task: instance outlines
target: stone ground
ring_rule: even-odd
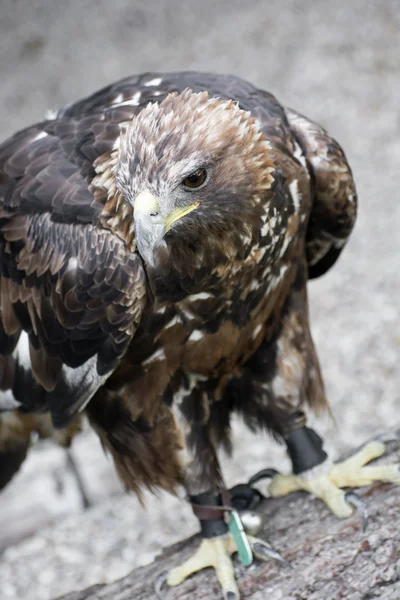
[[[46,110],[80,97],[122,76],[147,70],[197,69],[236,73],[275,93],[280,100],[321,123],[343,144],[353,169],[360,198],[360,213],[357,228],[342,259],[331,273],[310,285],[312,326],[337,426],[325,418],[318,421],[318,430],[324,433],[334,456],[388,427],[399,425],[400,350],[398,229],[400,225],[399,179],[400,149],[398,101],[400,93],[400,10],[397,0],[368,3],[363,1],[279,0],[242,2],[113,0],[0,0],[0,138],[41,118]],[[137,565],[149,561],[161,548],[196,531],[196,522],[185,504],[167,495],[149,498],[145,512],[134,497],[125,495],[93,435],[87,432],[75,442],[74,453],[82,470],[94,508],[83,514],[76,485],[67,467],[65,452],[45,444],[35,447],[15,481],[0,497],[0,577],[2,600],[45,600],[80,587],[121,576]],[[266,464],[288,468],[283,449],[263,436],[254,437],[237,422],[235,426],[235,455],[232,461],[224,460],[226,479],[232,485]]]

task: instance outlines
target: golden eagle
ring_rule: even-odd
[[[353,511],[340,487],[363,485],[374,479],[400,480],[394,466],[367,472],[362,466],[385,449],[374,443],[348,462],[330,466],[318,435],[306,425],[302,407],[327,407],[320,371],[309,328],[306,286],[309,279],[322,275],[333,265],[346,243],[356,218],[357,197],[351,170],[339,145],[319,126],[279,103],[273,96],[234,76],[184,72],[130,76],[56,112],[53,116],[16,134],[0,146],[0,410],[0,485],[5,485],[24,459],[33,430],[68,443],[84,410],[106,449],[112,454],[118,473],[127,486],[139,493],[141,488],[176,490],[183,485],[201,523],[203,540],[197,555],[168,574],[167,583],[172,586],[203,566],[215,566],[226,600],[239,598],[230,557],[242,539],[259,557],[274,555],[266,543],[229,532],[232,516],[217,457],[218,446],[229,446],[229,417],[237,411],[252,428],[267,429],[286,443],[293,465],[293,476],[274,475],[269,492],[279,495],[301,487],[324,500],[339,517]]]

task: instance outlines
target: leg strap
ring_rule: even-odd
[[[299,412],[292,417],[284,433],[284,437],[292,464],[293,474],[299,474],[312,468],[324,462],[327,458],[327,454],[323,449],[323,442],[319,435],[313,430],[305,425],[305,417],[303,413]]]
[[[225,513],[230,507],[222,504],[221,495],[210,492],[206,492],[204,493],[190,496],[190,500],[194,514],[197,516],[200,522],[202,538],[211,538],[225,534],[229,530],[225,521]]]

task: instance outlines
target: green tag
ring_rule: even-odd
[[[240,560],[244,566],[250,566],[253,560],[253,556],[251,548],[246,534],[243,527],[240,517],[236,511],[229,511],[230,519],[228,523],[228,527],[231,533],[237,548],[238,554]]]

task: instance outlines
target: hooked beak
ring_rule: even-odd
[[[195,209],[199,206],[199,201],[187,207],[177,207],[173,209],[169,215],[165,218],[161,215],[159,204],[157,199],[154,195],[147,191],[142,191],[136,198],[134,202],[134,218],[135,238],[140,253],[145,262],[151,266],[155,267],[154,251],[161,243],[165,234],[169,231],[173,223]]]

